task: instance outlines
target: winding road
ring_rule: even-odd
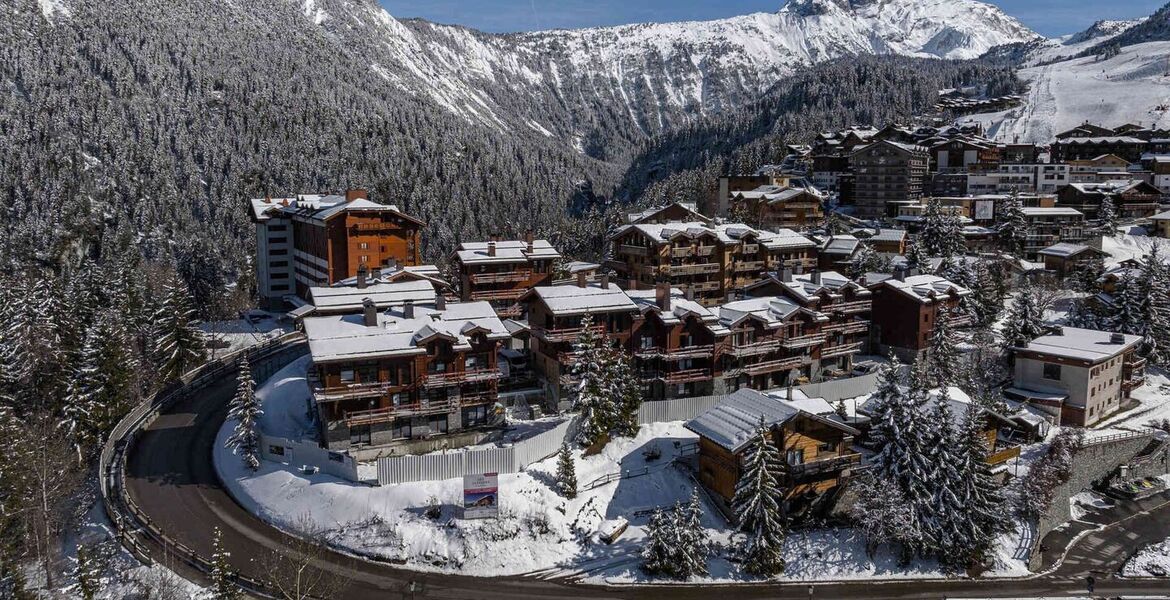
[[[1134,550],[1170,536],[1170,495],[1162,495],[1122,510],[1110,526],[1074,540],[1066,553],[1053,551],[1054,558],[1066,555],[1059,567],[1046,574],[1019,580],[858,581],[809,584],[768,584],[614,587],[594,586],[522,577],[485,578],[417,572],[392,565],[356,559],[339,553],[325,552],[312,566],[344,579],[346,589],[336,597],[349,599],[382,598],[502,599],[633,598],[827,598],[840,599],[996,597],[1005,598],[1085,596],[1085,578],[1092,573],[1098,580],[1095,593],[1105,596],[1170,594],[1170,581],[1118,579],[1113,576]],[[265,579],[261,558],[275,551],[291,552],[294,540],[240,507],[220,484],[210,457],[236,383],[230,374],[165,409],[126,447],[125,492],[154,528],[204,558],[211,557],[213,528],[220,528],[224,547],[230,552],[232,565],[240,574],[256,580]],[[126,531],[151,558],[195,581],[206,582],[204,574],[158,542],[157,537]]]

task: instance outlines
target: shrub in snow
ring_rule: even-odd
[[[213,551],[211,559],[210,586],[209,592],[211,600],[236,600],[243,597],[234,582],[235,573],[231,570],[229,562],[230,553],[223,549],[221,532],[217,526],[213,532]]]
[[[872,558],[876,550],[883,545],[903,544],[918,538],[914,516],[901,490],[893,480],[874,476],[871,471],[850,483],[857,500],[850,506],[849,515],[865,539],[865,547],[867,555]]]
[[[1021,484],[1019,500],[1019,509],[1025,516],[1038,517],[1046,513],[1052,502],[1056,487],[1069,479],[1076,452],[1082,447],[1084,438],[1084,430],[1067,428],[1060,431],[1050,445],[1048,452],[1034,463]]]

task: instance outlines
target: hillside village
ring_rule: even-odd
[[[820,574],[838,577],[874,576],[879,547],[895,553],[886,568],[893,577],[926,571],[1019,575],[1042,564],[1042,538],[1069,519],[1055,516],[1103,502],[1084,495],[1136,488],[1144,495],[1166,489],[1170,404],[1161,370],[1170,342],[1170,280],[1162,240],[1170,235],[1170,131],[1085,123],[1044,145],[995,143],[976,126],[853,128],[820,134],[806,146],[792,146],[783,164],[720,179],[705,208],[677,202],[631,212],[610,232],[603,264],[574,261],[544,239],[490,239],[462,244],[441,268],[420,261],[422,222],[393,205],[374,203],[367,192],[253,199],[248,206],[257,234],[259,288],[271,314],[285,314],[308,343],[308,356],[284,370],[244,402],[267,416],[226,424],[220,437],[250,464],[218,452],[219,468],[240,502],[295,530],[295,515],[317,513],[318,526],[362,518],[396,524],[378,534],[344,525],[332,542],[369,555],[462,570],[545,571],[605,579],[773,576],[793,560],[785,535],[824,536],[826,522],[853,530],[855,570]],[[486,527],[467,520],[444,552],[424,540],[451,536],[408,514],[414,509],[459,517],[456,478],[500,473],[500,522],[538,518],[561,539],[541,552],[540,535],[525,531],[523,550],[482,540]],[[286,470],[305,463],[304,443],[326,450],[313,472],[379,485],[367,492],[319,492],[289,507],[275,500],[273,490],[317,480]],[[1110,461],[1090,492],[1068,485],[1081,448],[1098,448]],[[638,549],[582,562],[576,538],[615,543],[623,536]],[[388,512],[354,515],[324,507],[383,504]],[[497,563],[467,556],[474,538],[477,554],[531,556]],[[697,526],[699,532],[680,544],[665,541]],[[787,577],[818,577],[806,563]],[[555,516],[532,496],[563,505]],[[639,498],[621,492],[628,477]],[[249,414],[238,397],[234,415]],[[616,484],[618,496],[596,494]]]

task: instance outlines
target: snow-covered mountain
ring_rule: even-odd
[[[301,4],[307,19],[369,52],[371,68],[410,93],[425,95],[469,120],[502,128],[525,128],[549,136],[573,140],[591,155],[605,154],[603,146],[614,136],[631,140],[681,124],[697,116],[740,106],[803,66],[845,56],[863,54],[895,54],[948,58],[974,58],[996,45],[1032,40],[1039,36],[993,6],[972,0],[792,0],[778,11],[703,22],[684,22],[499,35],[418,20],[396,20],[370,0],[289,0]]]

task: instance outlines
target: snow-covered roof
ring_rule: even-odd
[[[467,265],[475,264],[524,263],[532,260],[541,259],[554,260],[560,258],[559,252],[546,240],[533,240],[531,253],[526,241],[513,240],[490,242],[468,242],[461,244],[455,255],[461,263]],[[496,246],[494,256],[489,255],[489,247],[492,243]]]
[[[740,191],[733,194],[734,198],[746,200],[761,200],[771,204],[781,203],[806,194],[811,195],[819,199],[823,199],[821,192],[814,187],[802,187],[771,185],[764,185],[750,191]]]
[[[764,392],[770,397],[779,399],[792,406],[807,413],[823,416],[829,416],[835,414],[836,410],[828,401],[823,398],[809,396],[804,392],[798,389],[792,388],[787,388]]]
[[[968,288],[952,282],[942,277],[935,275],[924,274],[908,276],[901,280],[895,277],[890,277],[882,280],[877,284],[888,286],[921,303],[928,303],[939,297],[954,294],[961,297],[973,293]]]
[[[372,269],[367,274],[367,284],[384,283],[394,283],[423,280],[428,281],[436,288],[450,288],[451,284],[443,278],[437,266],[433,265],[419,265],[415,266],[389,266]],[[336,282],[332,287],[352,287],[357,285],[357,277],[353,276]]]
[[[602,266],[598,264],[582,261],[571,261],[565,265],[567,272],[574,275],[581,272],[588,272],[597,270]]]
[[[840,297],[842,289],[852,288],[859,297],[867,297],[872,294],[867,288],[858,284],[839,272],[833,271],[825,271],[815,275],[811,273],[807,274],[791,275],[791,281],[784,281],[784,275],[771,272],[765,280],[749,286],[748,289],[759,286],[768,285],[778,285],[787,290],[802,301],[808,302],[821,298],[823,293],[828,292],[830,298]]]
[[[1150,219],[1155,221],[1170,220],[1170,211],[1164,211],[1153,215]]]
[[[821,247],[821,252],[826,254],[850,256],[855,252],[861,242],[853,235],[842,234],[830,237]]]
[[[780,229],[775,232],[754,228],[738,223],[711,225],[701,222],[672,222],[670,223],[635,223],[618,228],[614,235],[618,236],[632,229],[638,230],[645,236],[656,243],[662,245],[677,239],[698,239],[704,237],[711,237],[724,244],[732,244],[745,239],[759,243],[770,249],[781,249],[805,247],[812,248],[817,244],[791,229]]]
[[[1064,242],[1060,242],[1039,251],[1037,254],[1062,258],[1067,258],[1089,251],[1098,252],[1094,249],[1086,245]]]
[[[639,309],[629,296],[616,285],[610,284],[608,288],[604,288],[599,284],[591,284],[585,287],[580,287],[576,285],[546,286],[535,287],[523,296],[522,300],[537,298],[556,316],[570,316],[601,313],[634,312]]]
[[[628,296],[638,307],[642,314],[653,312],[659,315],[664,324],[675,325],[690,316],[696,317],[716,335],[725,334],[729,332],[719,321],[719,316],[713,311],[693,300],[687,299],[682,291],[676,288],[670,288],[670,311],[662,311],[657,302],[657,293],[656,289],[640,290],[632,290],[625,292]]]
[[[973,400],[964,391],[957,387],[948,387],[946,393],[949,408],[954,418],[955,425],[960,427],[966,424],[966,418],[968,414],[968,407],[973,404]],[[923,413],[933,411],[943,397],[942,389],[929,390],[927,402],[917,405]],[[858,412],[868,416],[873,417],[882,399],[872,395],[858,407]],[[996,412],[985,409],[985,414],[1003,421],[1011,422],[1010,417]],[[899,386],[904,392],[907,388]]]
[[[404,307],[395,307],[377,315],[377,325],[366,326],[363,314],[355,314],[305,318],[303,324],[314,362],[330,362],[348,360],[361,360],[382,357],[415,355],[426,352],[425,342],[437,336],[449,339],[457,350],[470,350],[470,336],[481,332],[490,340],[504,340],[511,336],[488,302],[449,303],[443,311],[430,306],[413,306],[414,318],[407,318]]]
[[[1143,340],[1141,336],[1118,334],[1102,331],[1069,327],[1064,327],[1060,330],[1052,334],[1041,336],[1021,347],[1014,348],[1014,350],[1034,352],[1048,356],[1084,360],[1094,363],[1105,361],[1134,347]]]
[[[634,224],[649,220],[658,215],[663,213],[669,209],[676,207],[681,208],[697,221],[709,222],[711,220],[697,211],[697,205],[693,203],[675,202],[662,206],[654,207],[635,212],[627,213],[625,222]]]
[[[748,299],[727,303],[718,307],[720,323],[729,328],[733,328],[749,318],[754,318],[764,323],[767,328],[774,329],[781,327],[783,323],[795,314],[801,312],[811,315],[817,321],[829,321],[828,317],[821,313],[803,308],[791,300],[783,297],[772,296]]]
[[[886,227],[878,229],[861,228],[852,230],[854,234],[863,233],[869,236],[867,240],[877,242],[901,242],[906,240],[908,236],[907,230]]]
[[[379,283],[369,284],[365,288],[351,287],[311,287],[309,291],[310,302],[317,307],[318,312],[338,312],[342,311],[361,312],[365,298],[371,299],[379,310],[392,306],[400,306],[408,301],[417,303],[434,301],[436,293],[434,285],[428,280],[417,280],[395,283]]]
[[[857,435],[857,431],[848,425],[802,410],[795,405],[779,398],[770,397],[758,391],[745,388],[737,391],[727,397],[718,405],[704,412],[685,424],[686,428],[732,452],[739,452],[749,444],[761,422],[768,427],[784,423],[801,414],[834,427],[850,435]]]
[[[1023,207],[1021,210],[1026,217],[1064,216],[1083,216],[1083,213],[1075,209],[1058,207]]]
[[[258,221],[264,221],[277,216],[317,221],[324,221],[343,212],[389,212],[417,224],[423,224],[419,220],[404,213],[395,205],[388,205],[376,203],[364,198],[357,198],[348,202],[345,195],[299,195],[292,198],[259,198],[249,200],[253,218]]]
[[[1060,139],[1058,143],[1062,144],[1079,145],[1108,144],[1126,144],[1145,145],[1147,142],[1138,138],[1127,136],[1104,136],[1100,137],[1076,137]]]

